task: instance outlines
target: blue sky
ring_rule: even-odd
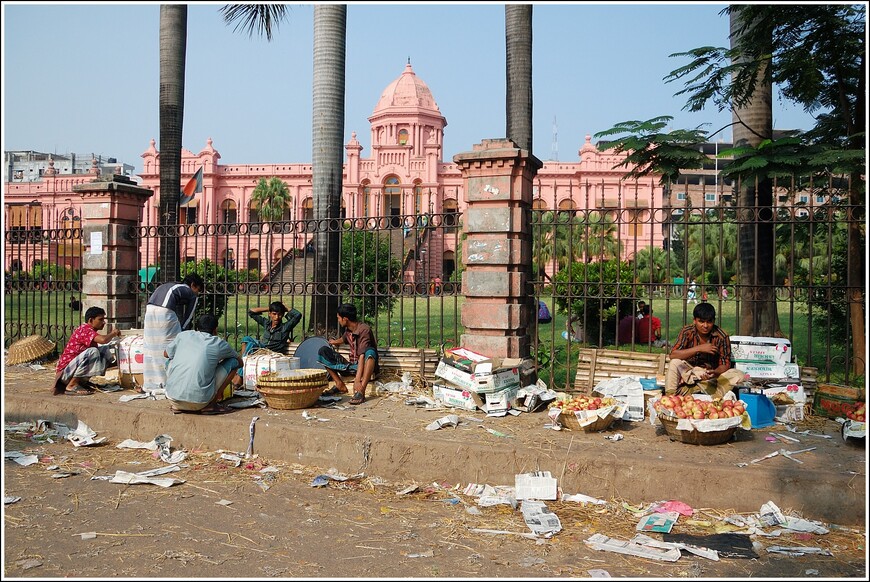
[[[3,149],[104,154],[141,168],[141,156],[152,138],[159,141],[158,94],[159,69],[158,50],[159,3],[37,4],[3,2]],[[728,46],[728,17],[718,15],[725,3],[554,4],[539,2],[533,10],[534,154],[542,160],[575,161],[586,136],[609,128],[619,121],[673,115],[673,128],[700,126],[714,132],[730,122],[730,111],[684,112],[685,97],[674,95],[683,84],[663,82],[664,76],[688,61],[668,55],[705,45]],[[505,136],[505,52],[503,3],[348,4],[345,142],[355,130],[366,157],[370,155],[369,117],[387,85],[400,75],[409,57],[416,74],[428,84],[448,124],[445,130],[445,162],[484,139]],[[312,4],[290,4],[289,18],[281,24],[272,42],[231,30],[218,11],[223,3],[195,3],[189,7],[183,147],[198,153],[211,136],[224,164],[311,162]],[[773,122],[776,129],[809,128],[813,119],[800,109],[776,99]],[[557,146],[554,152],[554,117],[557,128]],[[719,136],[730,141],[729,129]]]

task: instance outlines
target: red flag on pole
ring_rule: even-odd
[[[181,195],[178,203],[181,205],[185,204],[193,199],[196,193],[202,192],[203,188],[203,172],[201,166],[194,175],[181,190]]]

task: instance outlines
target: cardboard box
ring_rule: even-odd
[[[469,373],[491,373],[493,368],[493,360],[486,356],[462,347],[445,350],[443,361],[456,368]]]
[[[433,397],[448,406],[454,407],[466,410],[473,411],[478,408],[478,400],[474,398],[475,394],[467,390],[463,390],[460,388],[439,384],[433,384]]]
[[[765,379],[781,379],[786,378],[786,371],[784,365],[775,363],[741,362],[737,361],[733,363],[735,368],[747,374],[752,378]]]
[[[733,362],[778,364],[783,365],[791,362],[791,355],[792,351],[790,340],[784,338],[741,336],[730,336]]]
[[[808,401],[803,386],[799,383],[783,383],[776,385],[772,385],[762,390],[763,394],[769,398],[773,399],[774,395],[783,392],[793,400],[795,404],[804,404]]]
[[[493,392],[507,388],[518,388],[520,383],[518,368],[511,368],[496,370],[491,374],[479,374],[466,372],[452,366],[442,358],[436,369],[435,375],[460,388],[481,394]]]
[[[838,396],[819,391],[817,390],[814,395],[813,406],[813,414],[830,418],[835,418],[839,417],[846,418],[846,412],[850,411],[852,406],[856,405],[857,399]]]
[[[486,413],[502,412],[512,409],[512,403],[516,400],[519,385],[484,394],[484,402],[482,408]]]

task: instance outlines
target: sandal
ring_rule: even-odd
[[[204,415],[218,415],[230,413],[235,410],[219,403],[210,408],[202,409],[197,413]]]
[[[348,402],[352,405],[357,405],[361,404],[365,402],[365,395],[360,392],[354,392],[352,399]]]
[[[327,396],[338,396],[342,394],[348,394],[347,388],[341,390],[338,386],[334,386],[322,392],[322,395]]]
[[[71,389],[68,389],[60,393],[67,396],[85,396],[94,394],[94,390],[90,390],[82,386],[76,386]]]

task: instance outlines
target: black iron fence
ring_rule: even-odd
[[[579,348],[597,346],[649,352],[666,351],[683,326],[691,323],[693,306],[704,301],[716,307],[717,321],[730,335],[779,335],[790,339],[797,363],[819,369],[819,380],[858,384],[864,382],[864,273],[854,274],[848,256],[866,257],[864,208],[847,205],[828,188],[818,196],[812,191],[806,204],[793,191],[771,212],[770,208],[691,207],[642,208],[621,198],[609,209],[588,201],[587,210],[533,209],[530,289],[550,310],[553,321],[534,325],[533,353],[542,376],[555,388],[571,386]],[[149,293],[164,280],[157,256],[160,244],[177,243],[184,274],[194,269],[207,280],[200,308],[220,315],[220,333],[238,348],[244,335],[258,335],[258,324],[248,317],[248,310],[278,300],[304,314],[293,339],[320,333],[312,324],[311,311],[316,296],[329,295],[359,305],[363,318],[372,324],[380,345],[435,348],[458,345],[464,329],[461,323],[462,225],[459,213],[341,219],[182,225],[175,227],[140,226],[132,234],[140,240],[142,270],[134,288],[141,317]],[[38,332],[62,344],[81,320],[81,310],[70,309],[70,303],[81,298],[81,230],[76,228],[25,233],[6,231],[5,343]],[[662,325],[658,345],[633,333],[619,338],[619,319],[636,313],[642,300]],[[335,268],[334,284],[315,283],[317,268]],[[753,236],[757,225],[765,223],[773,238]],[[338,245],[338,250],[317,248],[317,241]],[[318,266],[319,252],[330,260]]]

